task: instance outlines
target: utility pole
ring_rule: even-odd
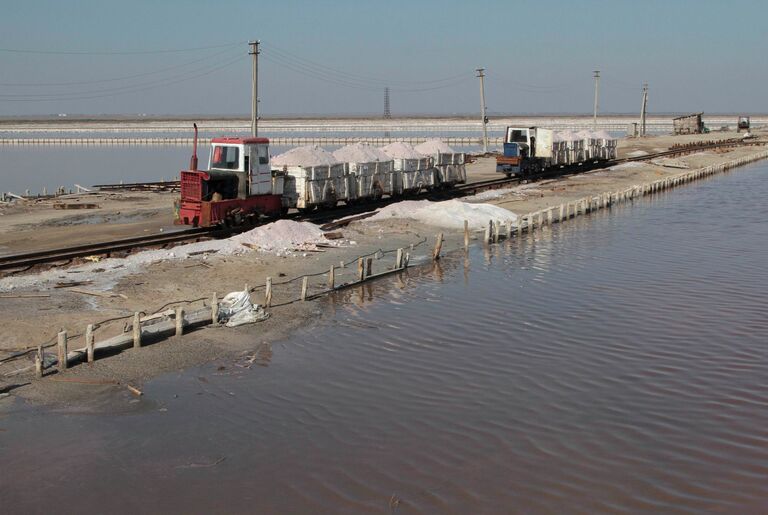
[[[257,40],[249,43],[250,47],[249,55],[252,55],[252,82],[251,129],[251,133],[254,138],[258,135],[258,64],[259,46],[260,42]]]
[[[594,74],[594,78],[595,82],[594,87],[595,87],[594,92],[594,108],[593,121],[594,129],[597,130],[597,124],[599,91],[599,87],[600,71],[595,69]]]
[[[640,122],[640,134],[643,138],[646,134],[646,120],[647,110],[648,88],[648,84],[644,82],[643,89],[642,100]]]
[[[487,122],[486,109],[485,103],[484,82],[484,68],[480,68],[476,70],[478,73],[477,77],[480,79],[480,88],[481,110],[481,119],[483,131],[483,148],[484,154],[488,152]]]
[[[384,111],[383,118],[386,119],[391,119],[390,102],[390,89],[389,87],[385,87],[384,104]]]

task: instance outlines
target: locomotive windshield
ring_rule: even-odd
[[[239,147],[235,146],[214,146],[213,153],[210,168],[236,170],[239,168]]]

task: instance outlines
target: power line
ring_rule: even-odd
[[[80,81],[43,83],[0,83],[0,86],[9,87],[40,87],[69,86],[115,82],[125,80],[129,80],[158,74],[173,70],[178,69],[210,59],[214,57],[232,52],[232,50],[228,49],[223,51],[214,53],[202,58],[197,59],[180,64],[148,72],[125,76],[102,79],[96,79]]]
[[[322,81],[349,88],[370,91],[380,91],[382,86],[385,82],[374,84],[369,84],[365,82],[352,80],[337,76],[330,72],[321,71],[295,63],[277,59],[272,55],[264,52],[261,58],[280,66],[300,74]],[[465,81],[471,78],[471,75],[465,74],[464,78],[450,83],[437,86],[427,87],[401,88],[390,87],[390,91],[407,92],[421,92],[437,90],[455,86],[457,83]]]
[[[243,44],[243,42],[230,43],[203,47],[176,49],[147,50],[129,51],[98,51],[42,50],[22,49],[0,48],[0,52],[24,54],[49,55],[81,55],[85,56],[98,55],[139,55],[156,54],[179,53],[190,52],[230,47]]]
[[[296,55],[267,43],[263,43],[264,47],[271,53],[273,58],[304,69],[318,72],[324,74],[331,74],[342,79],[362,84],[367,84],[376,85],[380,88],[382,84],[422,85],[434,84],[451,81],[466,77],[471,74],[466,73],[462,73],[451,76],[436,79],[422,80],[399,80],[388,77],[382,77],[366,76],[345,71],[333,68]]]
[[[174,80],[156,84],[118,92],[113,92],[104,94],[66,97],[34,98],[12,98],[10,99],[0,98],[0,102],[35,102],[54,101],[77,100],[100,98],[115,96],[139,92],[179,83],[193,79],[209,75],[222,69],[229,67],[242,61],[245,56],[240,56],[235,59],[201,73],[194,75],[185,76],[181,78]]]
[[[60,99],[65,99],[71,96],[79,96],[87,94],[117,92],[134,88],[163,83],[170,79],[186,77],[195,73],[211,69],[212,65],[208,65],[178,74],[152,81],[119,87],[86,91],[54,93],[18,94],[0,94],[0,98],[5,99],[21,98],[30,99],[56,97]],[[223,64],[230,64],[242,59],[244,56],[240,55],[233,59]],[[213,67],[218,67],[222,63],[216,63]]]

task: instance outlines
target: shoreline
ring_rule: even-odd
[[[16,305],[2,314],[2,319],[11,332],[35,333],[49,316],[44,307],[54,302],[59,303],[59,314],[49,326],[65,327],[67,319],[76,329],[94,321],[93,309],[105,314],[147,309],[147,298],[163,299],[203,297],[197,283],[190,284],[190,270],[200,284],[206,284],[206,294],[211,284],[222,284],[230,288],[221,292],[242,290],[243,279],[252,285],[261,284],[267,275],[293,277],[328,270],[330,264],[381,248],[404,247],[427,238],[428,243],[418,253],[429,254],[438,231],[446,233],[445,252],[463,248],[463,232],[433,227],[403,219],[394,219],[380,222],[355,222],[345,231],[345,238],[356,241],[356,245],[333,249],[316,255],[291,256],[283,258],[265,255],[228,256],[221,261],[214,257],[208,266],[199,265],[201,258],[157,263],[140,274],[129,275],[119,280],[111,290],[128,297],[84,298],[65,291],[51,292],[52,300],[19,299],[3,302]],[[523,229],[538,228],[561,219],[560,205],[572,214],[576,205],[581,214],[708,175],[726,163],[744,164],[751,157],[762,159],[768,156],[765,150],[742,148],[720,153],[701,153],[674,159],[674,168],[651,163],[611,171],[603,170],[543,181],[489,193],[484,200],[509,209],[524,218]],[[98,361],[92,366],[78,365],[65,372],[63,376],[104,378],[107,373],[123,382],[140,382],[164,372],[182,369],[253,348],[255,339],[278,340],[305,324],[322,318],[323,314],[314,302],[298,303],[272,309],[274,315],[265,322],[233,329],[195,331],[176,340],[172,338],[144,348],[139,352],[124,352]],[[59,404],[78,402],[77,396],[63,395],[68,388],[42,380],[30,387],[14,390],[14,394],[34,402]],[[298,285],[292,285],[287,291],[276,293],[282,302],[299,294]],[[0,384],[0,391],[10,383],[29,380],[28,374],[12,378],[4,377]],[[22,320],[31,303],[38,306],[37,316]],[[491,165],[488,159],[476,163],[478,173]],[[261,305],[261,293],[253,293],[253,300]],[[8,367],[0,365],[0,374],[8,374]],[[483,234],[479,232],[472,238],[482,242]],[[682,172],[677,166],[690,166]],[[14,346],[22,346],[22,341],[16,340]],[[387,256],[385,264],[395,258]]]

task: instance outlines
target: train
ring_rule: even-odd
[[[212,139],[207,171],[198,169],[198,129],[195,123],[193,150],[189,168],[180,172],[180,197],[175,203],[174,216],[176,224],[198,227],[233,226],[257,223],[261,218],[280,218],[294,208],[304,213],[332,208],[342,201],[348,205],[379,200],[384,196],[397,197],[440,188],[449,188],[466,182],[466,156],[437,141],[427,142],[416,148],[401,142],[393,143],[381,149],[360,143],[345,147],[332,154],[319,147],[299,147],[274,158],[270,156],[269,139],[261,137],[217,137]]]
[[[617,139],[604,131],[593,132],[589,131],[582,131],[575,133],[568,131],[557,133],[552,130],[535,127],[520,128],[507,126],[503,146],[503,154],[496,157],[496,171],[509,177],[515,176],[526,179],[549,170],[571,168],[588,163],[615,160],[616,156]]]

